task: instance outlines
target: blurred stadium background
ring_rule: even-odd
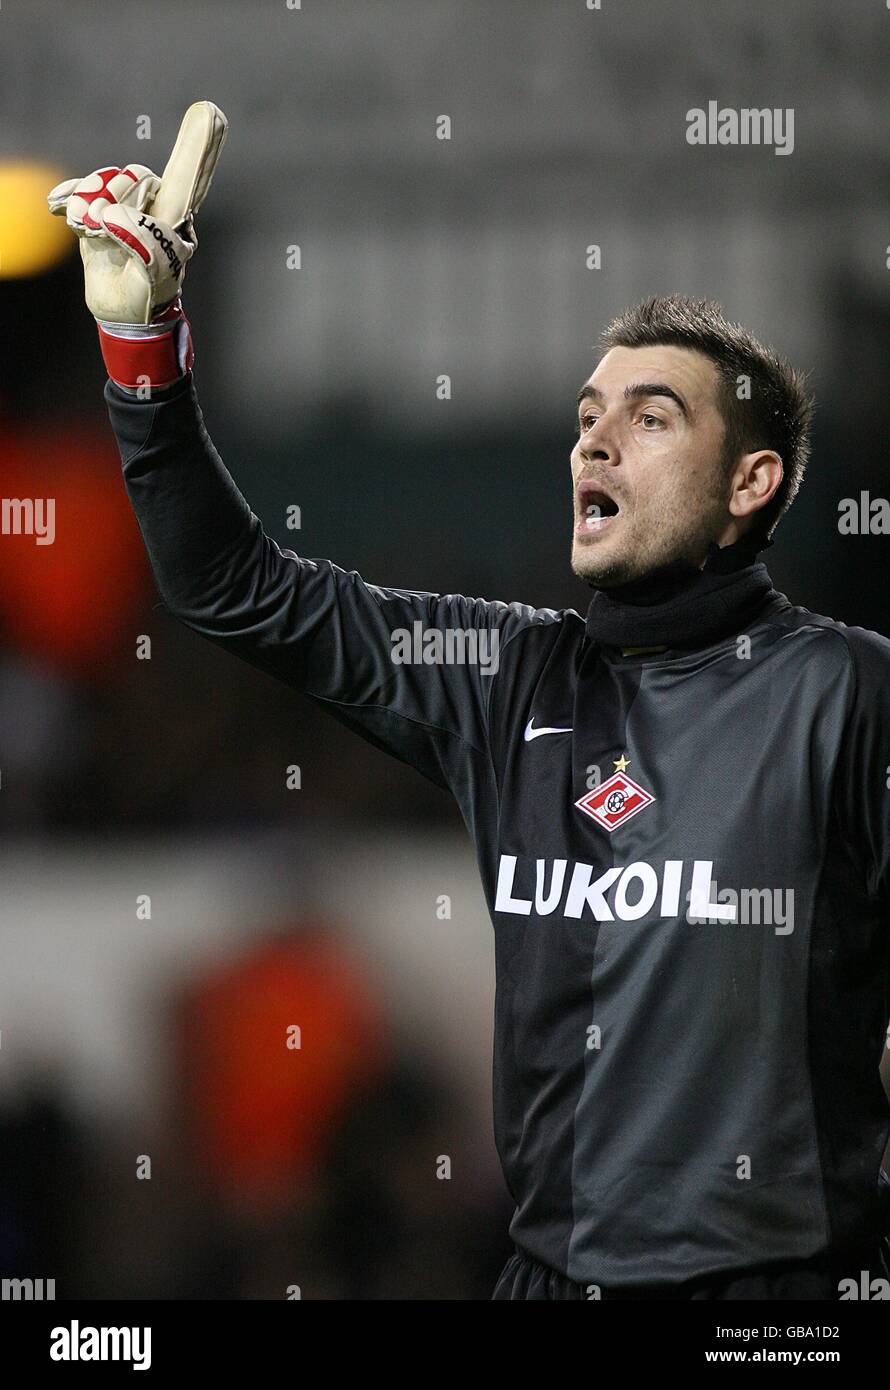
[[[285,4],[9,0],[0,11],[0,495],[56,498],[56,544],[0,535],[0,1266],[4,1275],[56,1278],[57,1297],[281,1298],[296,1283],[305,1297],[485,1298],[507,1253],[510,1205],[497,1170],[489,1122],[493,945],[469,841],[451,799],[270,682],[178,628],[160,609],[127,505],[102,398],[103,373],[74,245],[43,209],[50,184],[114,160],[162,168],[185,106],[209,96],[229,115],[230,132],[186,284],[204,418],[223,457],[271,535],[308,556],[325,556],[375,582],[584,609],[590,596],[568,571],[573,394],[592,369],[597,331],[616,310],[655,291],[708,295],[811,373],[819,406],[809,478],[767,557],[774,580],[795,602],[888,633],[884,538],[838,536],[839,499],[887,492],[887,10],[870,2],[603,2],[335,0],[294,10]],[[712,99],[732,107],[795,108],[795,151],[686,145],[685,112]],[[282,1045],[289,1024],[303,1029],[299,1052]],[[452,376],[453,400],[436,399],[439,374]],[[139,635],[152,636],[152,660],[136,660]],[[151,1156],[151,1181],[136,1180],[138,1156]],[[441,114],[453,120],[450,142],[435,138]],[[301,790],[286,789],[288,766],[300,766]],[[585,267],[592,244],[602,247],[602,269]],[[151,920],[137,916],[139,895],[151,895]],[[437,1177],[438,1156],[451,1157],[451,1180]]]

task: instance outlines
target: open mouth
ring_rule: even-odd
[[[595,534],[607,527],[620,514],[620,506],[614,497],[602,487],[592,482],[583,482],[578,489],[578,516],[575,528],[576,535],[586,535]]]

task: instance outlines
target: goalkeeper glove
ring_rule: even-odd
[[[65,217],[78,238],[85,275],[86,302],[97,321],[102,353],[109,376],[120,385],[131,389],[160,387],[172,384],[193,366],[190,329],[179,298],[186,267],[197,245],[193,219],[208,190],[227,131],[226,118],[212,102],[194,103],[185,114],[174,149],[161,178],[142,164],[103,167],[81,180],[71,179],[54,187],[48,195],[50,211]]]

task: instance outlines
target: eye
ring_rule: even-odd
[[[581,418],[577,430],[578,436],[590,429],[598,417],[590,413],[586,413]]]
[[[660,418],[648,413],[645,413],[640,417],[645,429],[649,429],[650,425],[646,423],[650,421],[653,426],[662,426],[665,422]]]

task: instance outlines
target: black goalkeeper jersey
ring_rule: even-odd
[[[494,1098],[496,1144],[516,1210],[510,1232],[520,1249],[575,1281],[613,1287],[662,1284],[873,1243],[890,1229],[890,1185],[880,1166],[890,1133],[890,1107],[878,1072],[890,1010],[890,641],[803,610],[772,589],[744,628],[701,647],[629,654],[596,641],[578,612],[376,586],[326,560],[300,558],[268,538],[210,443],[189,378],[162,400],[146,404],[108,383],[106,396],[131,498],[163,601],[176,618],[317,702],[351,729],[453,792],[473,840],[496,939]]]

